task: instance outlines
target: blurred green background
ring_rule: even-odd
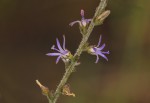
[[[54,90],[59,82],[64,72],[64,65],[61,60],[57,65],[55,63],[56,57],[48,57],[44,54],[51,52],[50,48],[55,42],[56,36],[62,41],[62,35],[65,34],[67,42],[67,48],[73,53],[74,53],[81,39],[81,35],[79,32],[78,26],[69,27],[69,23],[80,18],[80,9],[85,9],[85,18],[91,18],[100,0],[64,0],[60,1],[54,0],[0,0],[0,103],[48,103],[46,97],[41,95],[41,91],[34,81],[37,79],[43,84],[49,87],[50,90]],[[101,58],[98,64],[94,64],[96,57],[85,53],[81,56],[81,60],[82,65],[80,65],[71,77],[68,82],[71,86],[71,90],[76,94],[76,98],[63,96],[59,99],[58,103],[150,103],[150,32],[149,34],[150,26],[150,0],[109,0],[107,8],[111,10],[111,15],[106,20],[103,25],[95,28],[90,38],[89,42],[92,44],[97,44],[100,33],[103,37],[102,42],[107,44],[105,49],[110,51],[110,55],[108,55],[109,60],[108,62]]]

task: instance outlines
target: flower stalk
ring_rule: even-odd
[[[92,20],[91,21],[91,22],[87,30],[87,32],[83,38],[82,39],[76,52],[74,55],[72,60],[69,66],[67,66],[66,71],[63,76],[63,77],[60,82],[56,89],[55,93],[54,94],[54,98],[52,102],[52,103],[56,103],[61,93],[61,91],[63,87],[66,83],[72,73],[75,69],[76,63],[77,63],[80,56],[84,49],[84,45],[86,44],[91,33],[92,32],[95,25],[94,22],[94,18],[95,20],[97,16],[101,14],[104,10],[105,9],[107,0],[101,0],[101,1],[98,6],[96,10],[95,14]]]
[[[49,103],[56,103],[59,97],[62,93],[63,89],[67,82],[71,74],[75,71],[75,67],[77,66],[79,58],[83,51],[85,51],[85,48],[88,43],[88,40],[91,33],[96,25],[95,21],[99,20],[97,19],[102,20],[98,18],[96,18],[104,12],[107,2],[107,0],[100,0],[100,2],[98,6],[92,19],[85,19],[84,16],[84,12],[85,11],[81,10],[81,14],[82,18],[81,21],[77,21],[73,22],[70,24],[71,26],[75,24],[75,23],[79,23],[80,28],[84,28],[86,32],[82,32],[82,39],[77,50],[76,50],[75,54],[70,57],[72,58],[69,58],[69,64],[68,62],[66,67],[65,65],[65,70],[66,70],[61,80],[54,93],[53,94],[53,98],[49,98],[48,96]],[[61,47],[60,48],[60,44],[58,40],[57,39],[57,43],[58,49],[56,50],[56,49],[53,45],[52,49],[57,51],[58,51],[56,55],[56,53],[49,53],[46,55],[51,56],[58,56],[58,57],[56,61],[57,64],[59,60],[60,59],[64,59],[65,62],[68,58],[67,56],[69,55],[69,52],[66,48],[65,50],[65,46]],[[69,93],[67,90],[67,94]],[[63,45],[65,45],[64,43]],[[64,40],[65,42],[65,39]]]

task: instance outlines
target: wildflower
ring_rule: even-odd
[[[104,43],[102,46],[100,46],[101,40],[102,37],[100,35],[99,41],[97,46],[90,46],[88,50],[89,53],[93,55],[96,55],[97,57],[96,62],[94,63],[98,63],[99,59],[99,55],[100,56],[107,60],[108,62],[108,58],[104,55],[106,54],[109,54],[109,51],[106,52],[102,51],[104,49],[105,45]]]
[[[79,23],[80,26],[83,27],[81,26],[86,27],[86,25],[93,19],[85,19],[84,16],[84,10],[81,10],[81,14],[80,12],[82,19],[81,17],[81,21],[79,20],[69,23],[71,24],[68,25],[72,26],[76,23]]]
[[[68,51],[65,47],[65,36],[63,36],[63,46],[62,48],[58,39],[56,39],[58,50],[55,46],[54,44],[51,48],[51,49],[56,51],[58,52],[52,53],[48,53],[45,55],[52,56],[58,56],[56,60],[56,64],[59,62],[60,58],[66,63],[66,62],[70,62],[68,61],[70,60],[72,55],[71,55],[70,51]]]

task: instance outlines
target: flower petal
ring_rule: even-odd
[[[97,58],[95,63],[98,63],[99,59],[99,56],[97,55],[96,54]]]
[[[81,24],[82,23],[78,20],[73,22],[72,22],[68,25],[72,26],[77,23],[79,23],[80,26]]]
[[[101,53],[103,52],[97,52],[97,54],[98,54],[102,57],[108,61],[108,58],[103,54]]]
[[[57,64],[58,63],[61,57],[60,55],[58,58],[57,56],[56,63]]]
[[[105,52],[102,51],[103,54],[109,54],[110,52],[109,51]]]
[[[103,50],[105,46],[105,45],[104,43],[101,47],[97,48],[99,50]]]
[[[93,20],[91,19],[85,19],[90,22],[91,21]]]
[[[87,24],[93,20],[91,19],[85,19],[85,20]]]
[[[63,34],[63,48],[65,51],[65,36]]]
[[[64,52],[64,51],[61,46],[59,41],[58,38],[56,40],[58,48],[59,48],[60,52]]]
[[[101,42],[102,36],[100,35],[99,41],[97,47],[99,47]]]
[[[50,56],[60,56],[62,54],[58,53],[48,53],[45,55]]]

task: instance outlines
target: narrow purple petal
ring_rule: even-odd
[[[91,19],[87,19],[88,22],[89,20],[89,22],[93,20]]]
[[[80,13],[82,18],[84,18],[84,11],[85,10],[81,9],[81,13]]]
[[[100,56],[96,55],[97,58],[95,63],[98,63],[99,59],[99,57]]]
[[[60,55],[58,58],[57,56],[56,63],[57,64],[58,63],[61,57]]]
[[[99,47],[101,42],[102,36],[100,35],[99,41],[97,47]]]
[[[48,53],[45,55],[50,56],[60,56],[62,54],[58,53]]]
[[[58,39],[56,39],[57,45],[61,53],[62,52],[64,51],[62,48]]]
[[[101,52],[104,54],[109,54],[111,52],[108,51],[106,52]]]
[[[72,22],[68,25],[72,26],[77,23],[81,24],[82,23],[78,20],[73,22]]]
[[[63,34],[63,48],[65,51],[65,36]]]
[[[100,50],[104,49],[105,45],[104,43],[102,46],[97,49]]]
[[[51,48],[52,50],[56,50],[56,51],[60,52],[60,50],[56,49],[54,44]]]
[[[100,52],[97,52],[97,54],[98,54],[102,57],[108,61],[108,59],[105,55]]]
[[[85,19],[85,20],[87,24],[93,19]]]

